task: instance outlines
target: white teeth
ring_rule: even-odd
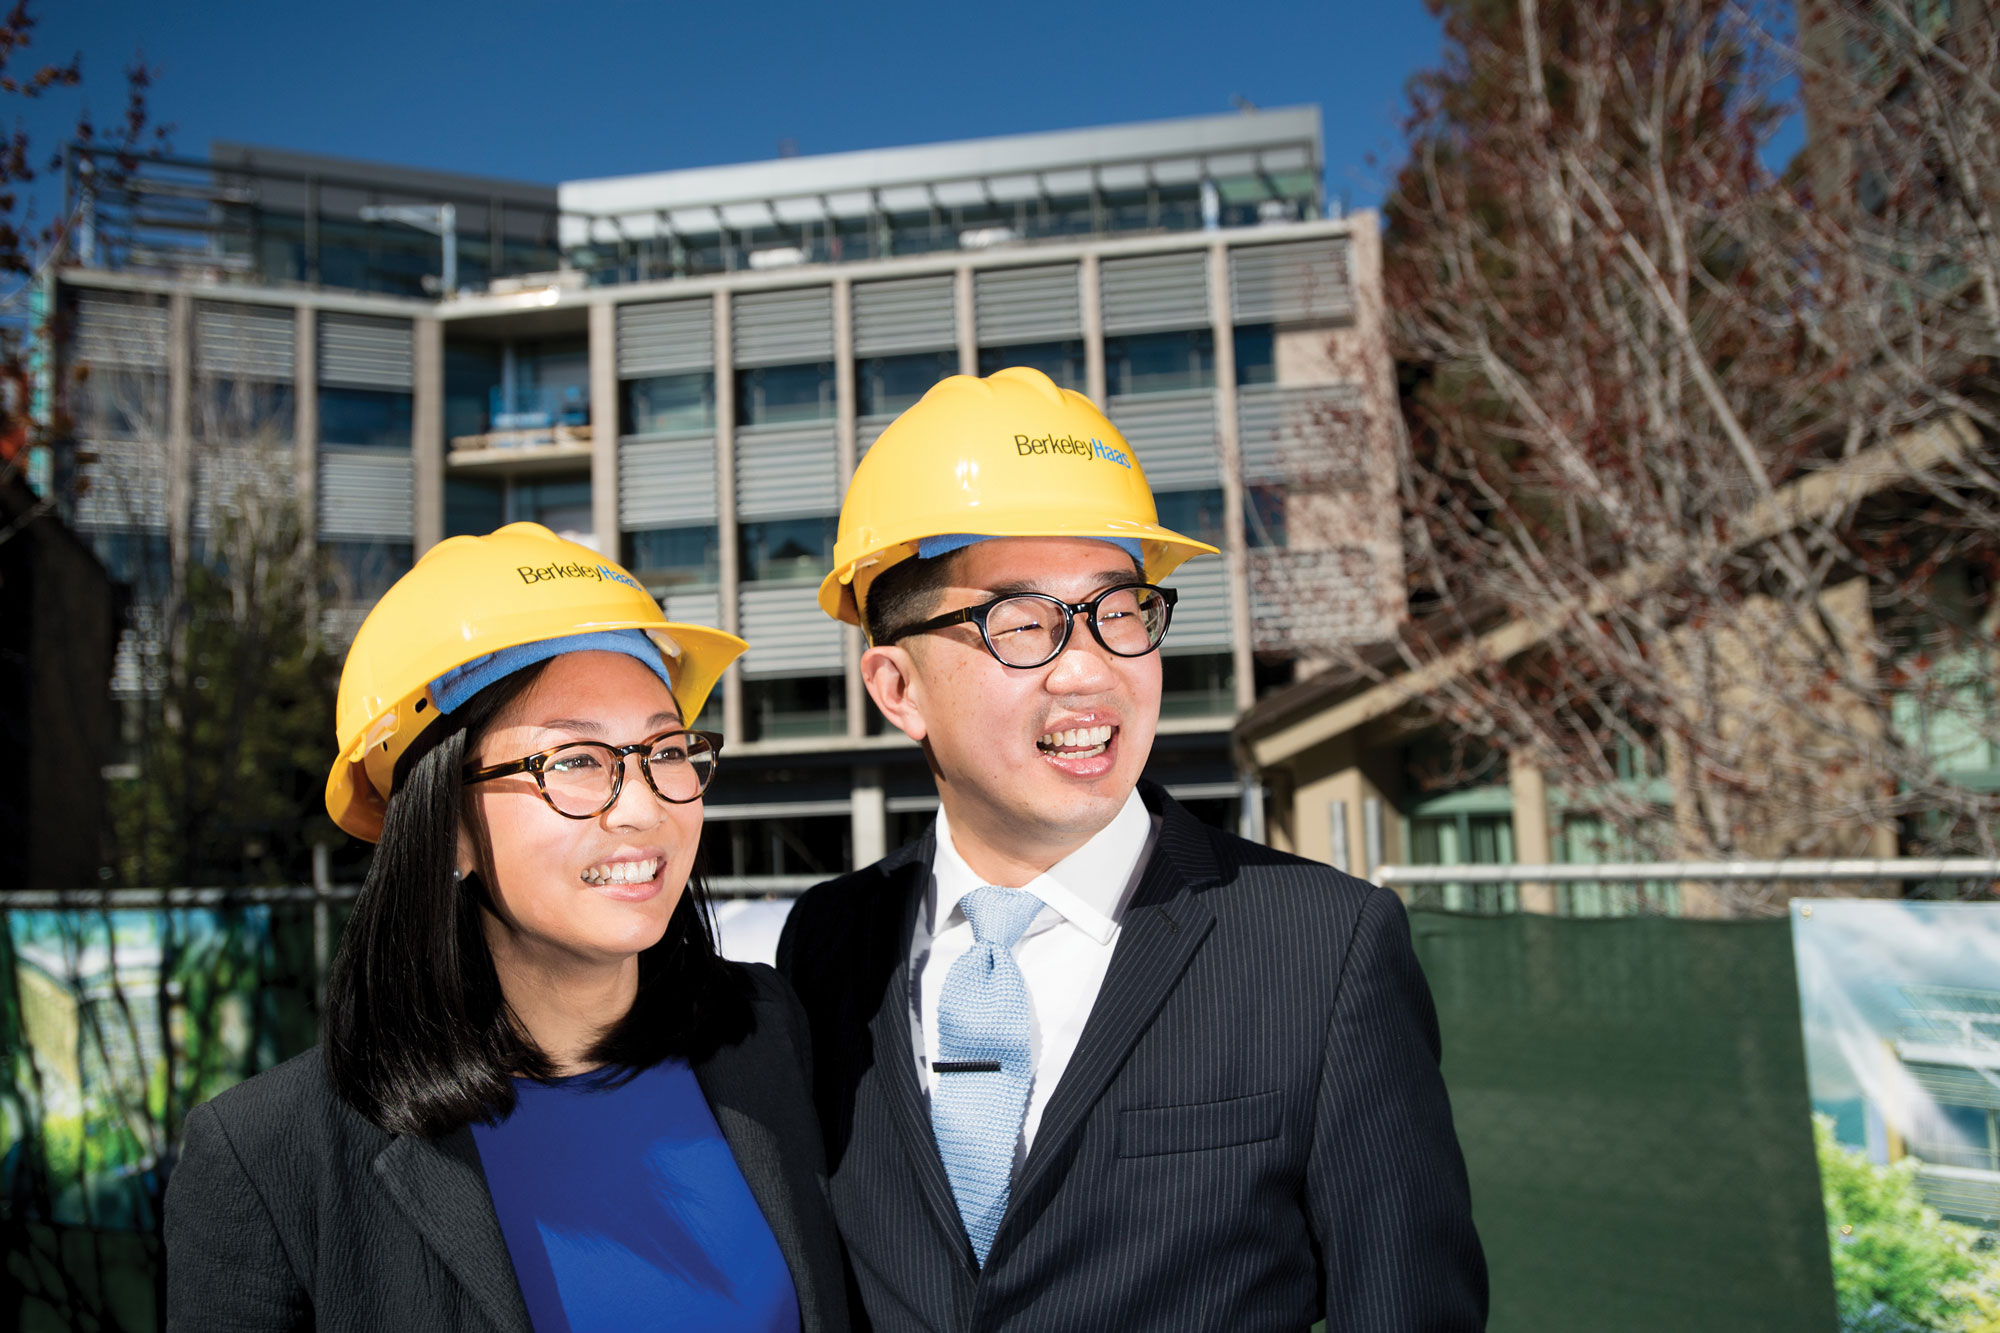
[[[584,882],[592,884],[637,884],[651,881],[659,872],[661,862],[657,858],[640,861],[628,861],[609,863],[591,867],[582,872],[580,877]]]
[[[1093,753],[1099,752],[1107,745],[1113,730],[1108,724],[1099,726],[1059,730],[1043,734],[1038,741],[1039,747],[1048,750],[1086,748]]]

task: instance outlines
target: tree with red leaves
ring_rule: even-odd
[[[2000,399],[1993,372],[2000,349],[2000,31],[1992,8],[1911,0],[1814,0],[1798,10],[1725,0],[1429,0],[1446,33],[1444,65],[1412,81],[1411,150],[1387,207],[1386,291],[1407,392],[1404,482],[1413,616],[1401,638],[1404,669],[1430,671],[1425,715],[1476,750],[1540,769],[1574,825],[1596,827],[1606,860],[1996,852],[2000,798],[1980,784],[2000,768],[1995,698],[1996,576],[2000,576]],[[1803,116],[1808,146],[1789,170],[1772,169],[1772,139]],[[1727,894],[1710,908],[1765,911],[1783,890]]]
[[[65,250],[75,218],[62,215],[38,220],[32,190],[44,174],[62,170],[64,145],[35,146],[17,113],[11,132],[0,132],[0,477],[11,476],[24,465],[29,447],[60,436],[64,429],[52,406],[42,408],[34,391],[30,363],[35,339],[42,333],[28,319],[26,299],[46,266]],[[38,21],[26,0],[18,0],[0,21],[0,104],[38,102],[62,91],[79,89],[84,81],[81,57],[73,53],[66,62],[35,64],[31,51]],[[137,57],[125,70],[124,114],[108,131],[102,133],[86,108],[79,111],[72,135],[75,143],[110,148],[110,171],[122,174],[134,171],[145,154],[163,149],[168,129],[153,124],[147,102],[152,71]]]

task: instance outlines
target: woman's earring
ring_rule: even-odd
[[[467,873],[464,869],[455,867],[451,874],[451,878],[454,884],[462,884],[466,878]]]

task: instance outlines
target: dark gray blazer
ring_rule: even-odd
[[[1225,1330],[1300,1332],[1324,1315],[1329,1329],[1387,1333],[1483,1329],[1487,1309],[1486,1274],[1439,1065],[1439,1029],[1399,900],[1389,891],[1203,826],[1155,785],[1141,784],[1142,797],[1163,823],[1080,1043],[1046,1110],[983,1271],[976,1264],[955,1209],[914,1066],[908,1004],[910,938],[933,858],[934,831],[872,867],[812,889],[793,910],[778,955],[812,1022],[819,1108],[832,1172],[832,1198],[862,1304],[854,1323],[888,1333]]]
[[[317,1048],[218,1096],[192,1112],[165,1202],[168,1330],[479,1330],[483,1333],[533,1333],[470,1132],[465,1128],[436,1141],[386,1134],[333,1095]],[[848,1327],[842,1259],[828,1206],[824,1166],[809,1098],[809,1056],[797,1001],[769,968],[753,965],[755,1032],[694,1066],[697,1079],[791,1271],[806,1333],[843,1333]]]

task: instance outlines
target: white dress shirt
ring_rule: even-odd
[[[1111,822],[1080,848],[1025,885],[1016,886],[1045,903],[1013,951],[1029,994],[1031,1055],[1034,1073],[1015,1164],[1024,1160],[1047,1104],[1071,1058],[1109,967],[1125,910],[1156,837],[1156,823],[1135,790]],[[951,966],[973,946],[974,935],[959,900],[988,883],[972,871],[955,848],[946,814],[940,807],[936,827],[936,848],[926,903],[917,916],[912,938],[910,995],[914,1048],[920,1084],[933,1096],[940,1077],[932,1071],[938,1055],[937,1027],[927,1017],[935,1013]]]

